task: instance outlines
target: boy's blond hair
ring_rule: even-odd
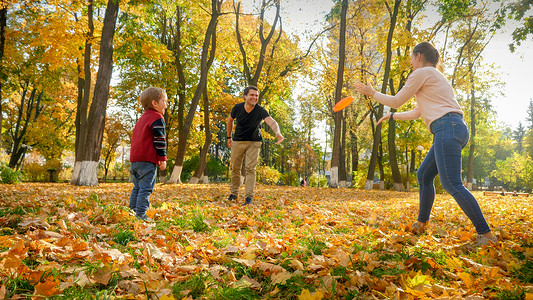
[[[156,87],[149,87],[140,94],[139,99],[139,100],[141,104],[145,110],[152,108],[152,101],[154,101],[159,102],[163,97],[166,93],[163,89]]]

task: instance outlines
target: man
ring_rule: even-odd
[[[245,205],[251,204],[254,196],[254,190],[256,179],[256,167],[258,160],[262,139],[260,132],[261,124],[263,120],[269,125],[275,134],[277,139],[277,144],[280,144],[284,139],[280,132],[278,124],[263,107],[257,104],[259,96],[259,91],[257,87],[253,86],[249,86],[244,89],[244,102],[235,105],[227,119],[227,132],[228,146],[231,150],[231,163],[232,167],[231,176],[231,183],[229,201],[233,201],[237,199],[239,189],[241,182],[241,166],[244,158],[245,164]],[[231,134],[233,129],[233,123],[236,119],[235,133],[232,140]]]

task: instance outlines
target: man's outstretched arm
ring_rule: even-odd
[[[279,126],[278,124],[272,117],[268,116],[269,117],[265,118],[265,122],[270,126],[276,136],[277,140],[277,144],[280,144],[283,140],[284,138],[280,132]]]

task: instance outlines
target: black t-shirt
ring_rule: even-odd
[[[236,121],[235,132],[233,139],[235,141],[263,141],[260,133],[260,127],[263,120],[269,116],[269,113],[260,105],[256,104],[251,112],[247,113],[244,107],[245,102],[241,102],[243,103],[236,104],[233,108],[230,115]]]

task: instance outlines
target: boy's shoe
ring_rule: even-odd
[[[228,198],[228,201],[235,201],[237,198],[237,196],[232,194],[230,194]]]
[[[130,215],[135,216],[136,216],[136,213],[134,209],[130,208],[129,207],[129,211],[128,211]]]
[[[145,221],[146,222],[154,222],[154,220],[150,218],[145,214],[141,216],[137,216],[138,219],[141,220]]]
[[[243,205],[248,205],[252,203],[252,198],[250,197],[246,197],[245,202]]]

